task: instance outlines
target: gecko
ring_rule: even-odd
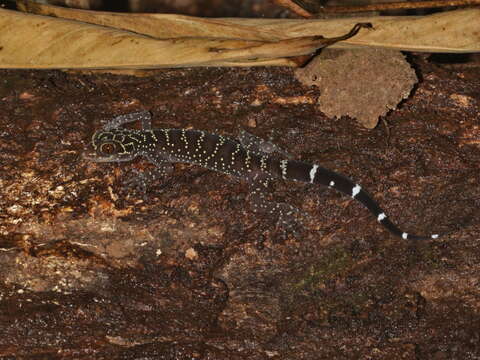
[[[421,235],[411,234],[402,230],[392,221],[374,199],[360,185],[343,175],[319,165],[290,159],[276,146],[251,134],[244,132],[236,139],[198,130],[161,128],[155,129],[151,127],[151,114],[147,110],[118,116],[108,122],[102,129],[95,132],[92,137],[92,145],[96,155],[84,155],[85,159],[97,162],[118,162],[131,161],[138,157],[143,157],[156,166],[157,172],[165,176],[172,163],[187,163],[196,165],[242,179],[253,185],[251,196],[254,211],[271,213],[278,217],[280,221],[287,223],[296,210],[291,204],[269,202],[264,195],[271,181],[281,179],[326,186],[345,194],[359,202],[370,211],[379,223],[392,234],[403,239],[420,240],[437,239],[441,234]],[[141,130],[123,128],[124,124],[141,120]]]

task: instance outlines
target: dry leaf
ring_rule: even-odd
[[[18,1],[25,11],[79,20],[128,30],[164,39],[191,37],[272,41],[300,37],[320,35],[327,37],[334,37],[349,31],[355,23],[368,22],[374,25],[375,31],[368,32],[364,31],[352,38],[332,46],[343,47],[373,46],[401,50],[435,52],[480,52],[480,9],[474,8],[443,12],[427,16],[369,17],[313,20],[289,19],[199,18],[181,15],[161,14],[127,14],[78,10],[38,4],[27,1]]]
[[[297,66],[303,64],[301,56],[310,55],[320,48],[337,40],[325,41],[318,34],[330,37],[344,33],[361,19],[307,20],[263,19],[203,19],[179,15],[110,13],[71,9],[22,2],[25,10],[79,19],[105,25],[99,26],[78,21],[26,14],[0,9],[0,68],[64,68],[87,69],[146,69],[166,67],[203,66],[243,66],[266,65]],[[465,9],[422,17],[381,17],[361,18],[362,21],[373,21],[375,31],[362,31],[351,39],[335,46],[370,46],[414,50],[459,52],[480,51],[480,9]]]
[[[105,68],[114,69],[174,67],[219,65],[223,62],[229,63],[254,61],[259,58],[262,63],[271,59],[311,54],[320,48],[355,34],[361,26],[355,26],[349,34],[337,38],[325,39],[318,35],[273,41],[257,41],[232,39],[192,38],[156,39],[148,36],[108,27],[89,24],[83,22],[29,14],[0,9],[0,68],[61,68],[94,69]]]

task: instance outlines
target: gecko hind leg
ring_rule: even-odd
[[[252,152],[268,154],[277,153],[282,155],[289,159],[293,157],[278,146],[269,141],[263,139],[244,130],[241,130],[237,139],[243,147]]]
[[[147,130],[151,130],[151,115],[149,111],[139,111],[141,112],[136,112],[117,116],[109,121],[103,128],[107,131],[118,128],[123,125],[127,123],[138,121],[140,120],[142,125],[142,129]]]
[[[251,204],[252,208],[255,213],[262,213],[268,215],[272,218],[276,219],[275,229],[281,232],[283,238],[287,237],[290,232],[296,237],[299,229],[303,228],[303,223],[302,219],[305,215],[303,212],[294,206],[283,202],[276,202],[268,200],[266,196],[269,180],[262,180],[264,181],[255,182],[252,190],[249,196],[249,200]]]

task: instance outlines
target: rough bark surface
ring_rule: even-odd
[[[291,69],[190,69],[165,71],[153,77],[140,79],[125,76],[64,74],[60,72],[0,71],[0,357],[67,359],[238,359],[400,358],[471,359],[480,357],[480,246],[480,172],[480,69],[478,56],[465,65],[434,64],[423,58],[412,58],[421,80],[411,96],[376,128],[368,131],[347,118],[332,121],[314,107],[320,92],[297,83]],[[295,205],[308,215],[302,228],[284,238],[275,227],[275,219],[253,214],[247,202],[248,186],[227,176],[189,165],[178,165],[166,180],[153,182],[145,195],[123,184],[128,177],[150,166],[146,163],[98,164],[82,159],[94,131],[114,115],[150,109],[155,127],[188,127],[235,136],[241,128],[272,141],[297,158],[318,163],[352,177],[372,193],[390,215],[408,231],[421,233],[454,230],[450,236],[426,242],[408,242],[394,238],[380,228],[368,212],[353,200],[327,189],[292,183],[278,183],[271,197]]]

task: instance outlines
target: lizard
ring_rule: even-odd
[[[251,197],[254,212],[266,212],[276,215],[280,221],[287,225],[297,209],[287,203],[276,203],[268,201],[264,195],[271,181],[281,179],[323,185],[345,194],[358,201],[372,213],[380,224],[392,234],[403,239],[418,240],[437,239],[441,234],[421,235],[411,234],[400,229],[386,214],[376,201],[360,185],[343,175],[319,165],[289,159],[285,156],[273,155],[277,153],[284,155],[276,146],[249,133],[244,133],[237,139],[198,130],[161,128],[155,129],[151,127],[151,114],[147,110],[118,116],[107,123],[102,129],[95,132],[92,137],[92,144],[95,152],[94,156],[84,154],[85,159],[97,162],[119,162],[130,161],[142,156],[155,165],[160,175],[165,175],[173,163],[187,163],[196,165],[243,179],[253,185]],[[142,125],[141,130],[125,128],[122,125],[140,120]]]

